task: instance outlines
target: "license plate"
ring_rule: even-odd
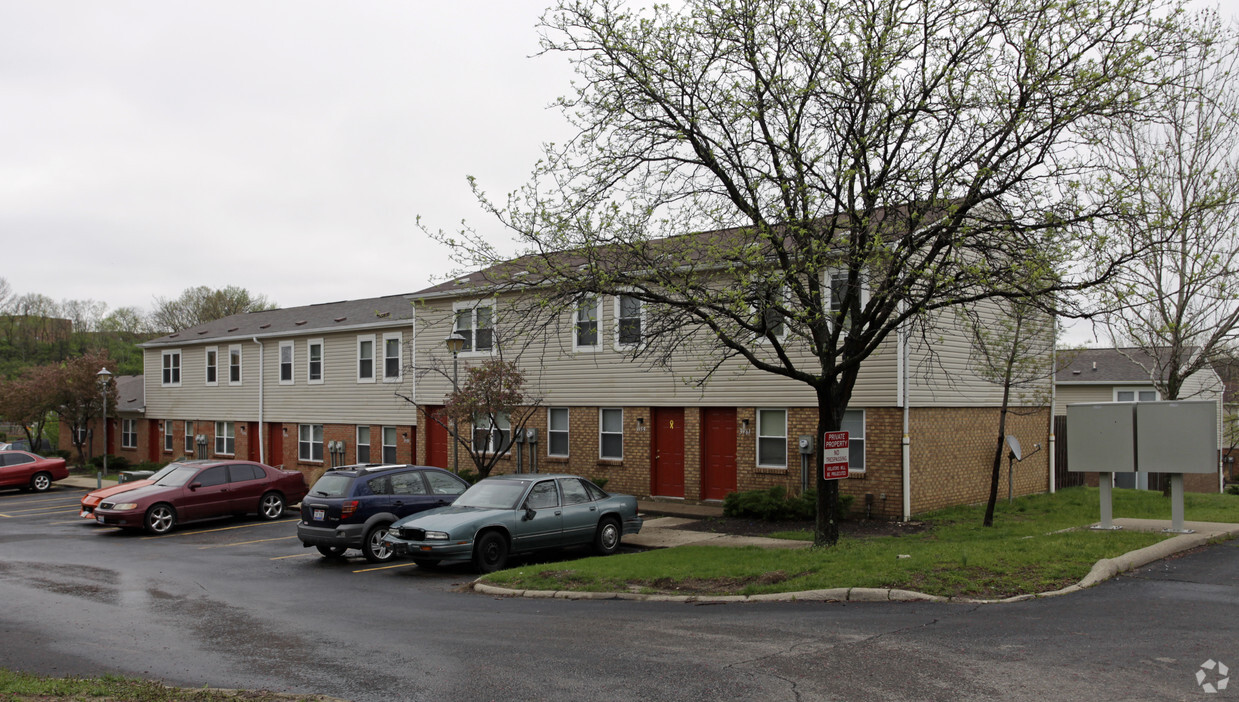
[[[96,521],[102,525],[105,521],[103,516],[96,516]]]
[[[322,521],[325,517],[325,509],[313,509],[313,519],[317,521]]]
[[[86,518],[90,516],[91,516],[91,512],[87,510],[83,509],[80,513],[81,518]]]

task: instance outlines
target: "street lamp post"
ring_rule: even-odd
[[[107,471],[107,427],[106,418],[108,382],[112,374],[104,367],[96,374],[101,388],[102,402],[103,453],[102,466],[102,470],[97,472],[97,489],[101,489],[103,476]]]
[[[458,353],[463,350],[466,343],[465,337],[456,332],[454,332],[445,339],[445,343],[453,358],[453,392],[458,393]],[[458,464],[459,441],[457,420],[453,414],[452,421],[453,450],[452,467],[453,472],[459,473]]]

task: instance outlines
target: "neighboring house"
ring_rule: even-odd
[[[414,452],[416,409],[398,396],[410,359],[405,350],[412,333],[412,308],[402,295],[239,314],[144,342],[146,413],[138,437],[148,437],[148,459],[163,461],[204,453],[208,457],[237,457],[302,470],[310,481],[333,463],[376,462],[411,462]],[[330,449],[342,446],[344,451],[333,456]]]
[[[1061,455],[1065,455],[1066,442],[1071,440],[1060,427],[1065,427],[1066,405],[1079,403],[1155,401],[1164,400],[1151,379],[1158,365],[1148,352],[1139,348],[1101,348],[1061,351],[1059,357],[1060,366],[1056,372],[1054,415],[1061,418],[1056,433]],[[1223,382],[1211,366],[1207,366],[1185,380],[1178,400],[1214,400],[1218,406],[1219,423],[1223,417]],[[1157,474],[1116,473],[1115,484],[1119,487],[1150,489],[1162,489],[1165,477]],[[1217,492],[1221,488],[1216,474],[1185,474],[1185,490],[1199,492]],[[1085,479],[1088,485],[1097,486],[1097,474],[1088,474]],[[1223,437],[1219,432],[1219,449]]]
[[[131,464],[150,460],[151,452],[149,447],[155,439],[148,430],[148,424],[145,420],[145,401],[143,375],[118,376],[114,379],[116,391],[116,405],[109,407],[107,427],[107,454],[125,457]],[[100,456],[104,438],[97,418],[92,418],[85,429],[86,435],[83,449],[87,457]],[[67,450],[74,445],[70,427],[61,421],[57,446]]]
[[[452,388],[448,372],[426,372],[453,368],[444,341],[454,331],[468,339],[468,349],[458,356],[462,378],[467,365],[499,355],[518,362],[539,405],[528,426],[536,430],[539,442],[508,449],[496,472],[514,471],[518,449],[526,467],[535,458],[540,469],[606,479],[608,487],[637,495],[690,500],[717,500],[734,491],[784,486],[792,493],[800,489],[802,462],[797,439],[816,433],[816,396],[806,384],[755,370],[739,360],[727,360],[703,388],[685,381],[700,377],[704,365],[688,351],[670,370],[631,360],[625,349],[640,337],[643,314],[639,301],[626,296],[591,299],[583,309],[565,312],[547,338],[526,349],[503,327],[511,301],[487,287],[485,270],[409,295],[415,306],[413,360],[419,372],[414,386],[418,404],[432,414]],[[930,340],[892,334],[862,366],[842,427],[850,432],[850,477],[841,481],[841,492],[855,496],[852,513],[895,519],[947,506],[983,502],[988,498],[1002,390],[977,376],[968,337],[951,311],[938,315],[940,339]],[[1048,450],[1034,451],[1034,446],[1048,447],[1050,379],[1048,369],[1039,397],[1009,416],[1007,433],[1018,437],[1029,457],[1014,470],[1017,495],[1049,490]],[[418,462],[448,466],[451,443],[444,427],[427,420],[419,425]],[[483,436],[498,435],[497,448],[507,443],[510,421],[497,427],[471,427]]]

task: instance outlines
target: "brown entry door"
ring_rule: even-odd
[[[676,497],[684,497],[684,412],[682,408],[655,408],[654,413],[654,435],[653,482],[652,491],[655,496]]]
[[[273,466],[279,466],[283,464],[283,426],[279,423],[267,424],[269,441],[266,450],[266,464]]]
[[[419,419],[426,427],[426,459],[427,465],[443,468],[449,468],[448,450],[449,438],[447,429],[432,418],[442,407],[426,407],[424,416]]]
[[[249,422],[247,429],[248,455],[248,460],[257,462],[261,461],[261,450],[262,448],[260,440],[261,430],[258,422]]]
[[[704,440],[702,486],[703,499],[722,500],[728,494],[737,491],[736,446],[736,409],[710,408],[703,411],[703,436]]]

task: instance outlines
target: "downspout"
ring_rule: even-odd
[[[1056,316],[1051,315],[1051,330],[1054,335],[1051,346],[1051,364],[1050,383],[1051,387],[1048,438],[1048,482],[1050,495],[1056,493],[1056,445],[1055,424],[1057,345],[1057,323]]]
[[[908,399],[908,357],[906,323],[901,323],[898,333],[897,351],[898,361],[897,393],[899,402],[902,407],[901,473],[902,487],[902,520],[907,521],[911,516],[911,484],[910,421],[910,413]]]
[[[260,354],[259,359],[258,424],[258,437],[260,452],[260,463],[266,464],[265,456],[264,421],[264,373],[265,369],[264,356],[264,344],[255,337],[251,338],[259,347]]]

